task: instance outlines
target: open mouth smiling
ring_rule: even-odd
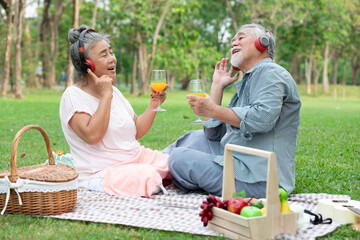
[[[236,54],[236,53],[240,52],[240,49],[238,48],[236,48],[232,50],[232,54]]]

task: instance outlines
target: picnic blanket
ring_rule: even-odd
[[[75,208],[72,212],[59,215],[47,216],[54,218],[95,222],[101,223],[116,224],[138,227],[170,231],[183,232],[202,235],[218,236],[220,234],[207,227],[204,227],[199,216],[201,202],[206,199],[206,195],[194,192],[193,193],[183,194],[176,188],[172,186],[166,187],[168,195],[161,194],[155,195],[153,199],[147,198],[110,196],[105,193],[95,192],[79,189],[77,203]],[[345,195],[315,194],[294,194],[289,196],[288,200],[290,207],[301,207],[316,213],[318,199],[350,199],[350,197]],[[284,239],[311,239],[328,234],[342,224],[334,222],[330,224],[310,225],[307,229],[299,231],[297,235],[282,234],[277,236],[277,238]]]

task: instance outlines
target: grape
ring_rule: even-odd
[[[224,200],[223,203],[223,209],[226,210],[227,210],[227,208],[229,200]]]
[[[212,211],[208,211],[210,212],[207,212],[207,214],[209,221],[212,220],[213,216],[213,215]]]
[[[223,209],[227,210],[227,208],[228,200],[222,201],[214,196],[215,195],[208,195],[205,201],[203,201],[200,207],[202,209],[203,209],[199,214],[199,215],[203,224],[205,228],[210,220],[211,221],[213,217],[213,213],[211,209],[214,207],[222,208]]]

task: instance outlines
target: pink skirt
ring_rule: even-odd
[[[105,192],[111,195],[146,197],[151,197],[151,195],[155,190],[158,185],[162,184],[162,179],[166,177],[169,173],[168,166],[168,154],[164,154],[158,151],[141,146],[139,151],[135,158],[129,161],[109,167],[104,176],[104,185],[103,187]]]

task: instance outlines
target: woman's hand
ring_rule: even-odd
[[[151,98],[150,104],[153,110],[154,109],[158,106],[160,100],[160,106],[166,99],[166,89],[168,88],[168,84],[165,89],[162,91],[158,91],[160,92],[155,91],[154,89],[150,87],[152,93],[150,94]]]
[[[113,80],[110,76],[106,75],[102,75],[100,78],[95,75],[89,68],[87,71],[90,78],[93,80],[95,88],[94,86],[94,88],[95,92],[101,97],[108,96],[112,96],[113,90],[112,85],[113,87]]]
[[[99,143],[106,133],[110,119],[110,113],[113,88],[112,86],[113,82],[112,78],[106,75],[104,75],[99,78],[90,70],[88,70],[89,77],[93,83],[91,86],[91,92],[94,92],[100,100],[98,107],[94,114],[92,116],[87,113],[79,112],[74,113],[73,117],[69,121],[69,125],[78,136],[85,142],[90,145],[93,145]]]
[[[156,115],[156,111],[152,111],[158,106],[160,100],[160,104],[161,104],[165,101],[166,97],[166,92],[165,92],[168,87],[167,85],[166,88],[162,91],[156,92],[158,91],[156,91],[150,87],[150,88],[152,92],[150,96],[151,96],[150,104],[143,114],[141,114],[138,118],[135,114],[134,120],[136,127],[137,131],[136,135],[136,139],[139,139],[145,135],[151,127],[151,126]]]
[[[232,77],[232,75],[234,70],[231,66],[229,72],[228,69],[229,60],[228,58],[224,58],[216,64],[213,76],[213,84],[215,84],[219,86],[224,89],[224,88],[237,80],[239,76],[239,72],[237,73]]]

